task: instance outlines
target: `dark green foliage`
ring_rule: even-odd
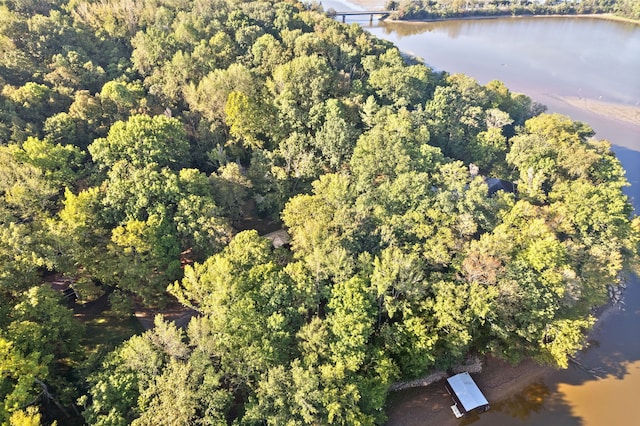
[[[0,407],[0,421],[6,422],[12,413],[27,406],[42,397],[41,392],[46,388],[57,403],[67,405],[72,403],[76,395],[76,390],[65,373],[76,365],[80,356],[78,352],[82,326],[74,319],[71,311],[60,305],[59,295],[46,286],[35,286],[26,290],[13,299],[2,297],[6,301],[11,301],[14,305],[12,311],[4,314],[0,323],[0,363],[2,374],[0,393],[3,403]]]
[[[296,424],[382,424],[386,395],[392,382],[456,364],[470,352],[495,355],[514,361],[527,356],[562,368],[583,343],[593,307],[606,302],[606,288],[637,260],[640,226],[621,190],[627,184],[623,170],[605,142],[593,141],[590,127],[561,116],[541,114],[545,108],[495,81],[483,86],[467,76],[437,73],[356,27],[343,25],[304,5],[292,2],[227,0],[180,2],[135,0],[77,1],[71,2],[7,2],[0,9],[0,84],[0,370],[2,374],[0,420],[38,417],[37,404],[49,419],[51,402],[68,411],[76,397],[88,424]],[[133,306],[162,307],[172,296],[198,312],[184,331],[158,318],[153,329],[130,339],[110,354],[95,354],[79,365],[95,344],[79,347],[82,328],[45,282],[53,273],[68,279],[81,303],[98,302],[110,292],[111,309],[127,316]],[[271,231],[283,224],[292,239],[289,246],[276,249],[252,228]],[[490,192],[485,176],[515,183],[515,192]],[[419,2],[397,3],[398,13],[418,13]],[[585,0],[575,8],[613,6]],[[46,385],[55,401],[43,400]],[[87,378],[83,372],[102,365]]]
[[[141,425],[168,424],[192,424],[206,418],[205,424],[225,425],[225,413],[231,401],[232,395],[221,387],[222,375],[206,350],[207,342],[202,340],[211,337],[197,325],[199,319],[194,320],[188,334],[188,345],[183,331],[157,317],[154,329],[143,334],[132,338],[108,357],[103,364],[101,371],[92,375],[88,380],[91,386],[91,403],[84,412],[85,419],[90,424],[116,425],[133,424]]]

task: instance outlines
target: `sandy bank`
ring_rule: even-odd
[[[571,106],[577,108],[596,114],[635,125],[640,126],[640,106],[627,105],[602,101],[593,99],[577,97],[558,97],[556,98]]]
[[[459,425],[460,421],[454,416],[450,408],[452,402],[444,387],[444,382],[441,380],[423,388],[411,389],[394,393],[390,396],[387,410],[389,417],[387,426],[425,426],[430,425],[447,426]],[[551,367],[541,366],[530,360],[526,360],[516,366],[512,365],[490,356],[486,361],[482,373],[471,374],[491,404],[495,406],[521,392],[529,387],[535,388],[542,379],[555,370]]]
[[[551,391],[544,381],[558,371],[552,367],[538,364],[529,358],[515,366],[491,356],[487,356],[484,360],[481,373],[470,373],[489,402],[493,410],[504,412],[513,417],[518,417],[517,407],[531,409],[537,405],[541,406],[549,396]],[[389,418],[386,426],[457,426],[473,423],[477,417],[472,416],[462,420],[456,419],[450,408],[452,401],[444,387],[444,380],[438,380],[427,386],[420,388],[416,388],[390,393],[386,410]],[[610,315],[618,311],[621,306],[608,304],[604,306],[598,314],[598,321],[587,337],[587,341],[593,338]],[[581,359],[580,351],[575,358]]]

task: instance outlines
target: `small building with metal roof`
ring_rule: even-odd
[[[291,239],[288,233],[284,229],[280,229],[262,236],[265,238],[270,239],[274,248],[279,248],[290,244]]]
[[[483,412],[489,410],[489,403],[468,372],[464,372],[448,378],[445,385],[448,392],[454,400],[454,404],[450,407],[458,419],[459,418],[471,412]]]

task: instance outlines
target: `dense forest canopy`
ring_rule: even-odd
[[[525,95],[512,93],[498,80],[483,86],[467,76],[438,73],[404,56],[391,44],[371,37],[357,25],[343,25],[310,6],[291,1],[194,0],[4,1],[0,7],[0,401],[0,424],[82,423],[106,425],[143,424],[378,424],[384,421],[384,406],[390,384],[458,363],[471,353],[496,356],[515,362],[527,356],[562,368],[583,343],[595,307],[607,302],[608,287],[617,285],[638,259],[640,224],[621,188],[629,184],[607,141],[596,141],[589,126],[549,113]],[[86,343],[96,329],[78,313],[108,296],[111,311],[130,318],[134,306],[161,309],[174,299],[198,312],[184,330],[157,317],[155,327],[114,347]],[[63,277],[78,298],[73,311],[65,306],[50,277]],[[276,225],[289,231],[291,247],[277,248],[260,235]]]

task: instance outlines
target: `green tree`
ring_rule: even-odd
[[[112,282],[122,289],[131,291],[143,297],[145,303],[154,304],[161,300],[167,284],[180,277],[180,249],[174,225],[163,211],[150,215],[146,221],[129,220],[123,225],[117,227],[112,231],[111,244],[107,248],[109,254],[115,258]]]
[[[75,366],[78,360],[79,341],[82,334],[82,326],[75,320],[71,311],[61,305],[58,294],[46,286],[35,286],[21,293],[14,301],[5,297],[4,302],[13,304],[13,309],[0,321],[0,371],[2,371],[2,384],[0,388],[3,404],[0,408],[0,419],[6,422],[11,414],[35,403],[54,403],[64,414],[73,397],[73,388],[67,376],[68,371]]]
[[[86,144],[80,140],[81,136],[77,121],[66,112],[62,112],[47,118],[44,124],[44,139],[55,144],[85,146]]]
[[[82,175],[81,171],[83,166],[84,158],[84,153],[79,149],[72,145],[68,145],[54,144],[46,140],[41,140],[30,137],[19,147],[14,145],[10,146],[17,161],[33,165],[42,171],[46,180],[56,187],[60,187],[73,186]]]
[[[26,153],[13,146],[0,146],[0,199],[2,203],[0,207],[3,216],[7,215],[25,220],[32,220],[43,216],[52,206],[54,200],[60,189],[56,184],[46,179],[46,171],[17,157],[27,157]]]
[[[282,218],[292,237],[292,245],[296,257],[304,260],[306,267],[313,278],[314,293],[318,306],[329,296],[327,286],[330,279],[337,277],[347,279],[353,270],[356,252],[350,253],[346,250],[348,243],[360,227],[359,218],[354,216],[353,203],[353,188],[346,175],[330,174],[323,176],[314,183],[314,195],[303,194],[290,199],[282,214]]]
[[[144,90],[139,82],[135,82],[129,83],[121,81],[109,81],[103,85],[100,91],[100,101],[103,112],[113,122],[126,120],[131,115],[143,108],[145,103],[145,95]]]
[[[11,416],[8,423],[12,426],[41,426],[42,417],[37,407],[30,406],[23,410],[19,410],[14,412]]]
[[[345,111],[345,104],[333,99],[326,102],[326,113],[324,117],[324,122],[322,126],[315,135],[314,143],[316,148],[320,153],[325,162],[331,170],[336,171],[344,164],[348,162],[353,151],[359,133],[354,123],[350,119]]]
[[[103,202],[105,209],[103,213],[112,223],[118,223],[124,219],[132,219],[145,220],[150,214],[159,209],[174,206],[181,195],[178,175],[167,167],[160,167],[155,163],[149,163],[139,168],[135,167],[124,159],[115,163],[108,172]]]
[[[153,329],[139,336],[134,336],[106,358],[100,370],[89,377],[89,394],[82,397],[80,402],[87,405],[84,414],[87,423],[111,425],[133,424],[140,425],[164,423],[173,424],[191,424],[206,419],[207,424],[216,425],[226,424],[226,415],[233,395],[222,387],[223,378],[212,359],[206,353],[207,342],[200,339],[211,336],[197,333],[201,326],[191,325],[187,335],[170,323],[166,323],[158,315]]]
[[[49,67],[52,70],[44,76],[44,80],[53,86],[59,88],[66,88],[70,89],[82,87],[92,91],[97,91],[104,81],[106,76],[105,70],[99,65],[94,63],[81,49],[66,51],[65,54],[57,53],[52,57]]]
[[[548,328],[545,333],[542,345],[540,358],[544,362],[563,368],[568,368],[569,359],[585,346],[586,342],[586,334],[596,322],[592,316],[584,319],[562,319],[554,321]]]
[[[413,169],[419,171],[430,171],[438,161],[442,161],[442,157],[438,149],[428,145],[430,134],[427,128],[423,124],[416,122],[409,112],[402,110],[396,115],[390,115],[382,122],[361,136],[355,146],[350,163],[350,167],[355,177],[360,191],[376,187],[382,183],[392,180],[400,174]]]
[[[497,292],[495,288],[482,286],[476,283],[466,284],[447,282],[440,282],[433,285],[435,296],[430,305],[435,319],[435,326],[441,336],[438,340],[438,352],[442,358],[447,357],[449,364],[453,361],[461,361],[473,345],[475,339],[482,342],[485,333],[486,321],[494,310],[494,305]],[[484,350],[480,346],[478,350]]]
[[[294,360],[289,369],[284,366],[278,366],[270,369],[266,378],[261,380],[256,390],[256,395],[249,401],[246,414],[243,420],[248,424],[263,422],[270,425],[283,424],[297,425],[318,423],[322,422],[323,409],[321,405],[322,392],[316,371],[303,368],[298,360]]]
[[[440,147],[445,155],[468,162],[482,161],[483,157],[487,155],[479,151],[479,147],[471,145],[478,134],[486,129],[486,115],[485,110],[489,107],[487,91],[474,80],[468,76],[457,74],[446,77],[445,84],[439,86],[435,89],[433,97],[425,105],[426,120],[432,133],[432,140],[433,144]],[[472,154],[481,154],[479,159],[474,158]],[[469,149],[470,144],[473,149]]]
[[[278,65],[282,65],[292,59],[282,45],[282,43],[271,34],[264,34],[257,39],[251,48],[251,52],[254,64],[262,75],[270,75]]]
[[[48,371],[46,364],[47,360],[40,360],[40,353],[32,353],[28,355],[24,355],[20,350],[15,348],[12,342],[0,337],[0,366],[2,370],[2,386],[1,395],[4,402],[0,410],[0,420],[4,422],[8,422],[10,416],[31,402],[39,394],[40,390],[36,380],[47,377]]]
[[[182,303],[195,308],[207,316],[205,320],[210,330],[211,343],[219,360],[221,369],[233,384],[254,387],[261,376],[271,367],[290,360],[294,332],[299,326],[301,317],[296,306],[300,298],[289,275],[270,260],[270,242],[258,236],[255,231],[246,231],[238,234],[222,252],[209,258],[204,263],[185,267],[185,279],[170,286],[170,290]],[[241,359],[236,356],[240,352],[244,353]]]
[[[434,85],[431,70],[422,64],[407,66],[398,49],[394,47],[378,57],[369,56],[363,59],[363,67],[369,74],[368,84],[372,86],[383,103],[388,103],[400,107],[414,108],[429,98]]]
[[[169,167],[175,170],[187,165],[190,159],[189,152],[189,145],[182,124],[176,119],[161,115],[152,117],[145,115],[133,115],[126,121],[119,121],[112,126],[107,137],[95,140],[88,148],[95,162],[104,167],[112,168],[119,160],[125,160],[135,167],[141,168],[150,163],[156,163],[162,167]]]
[[[229,127],[229,132],[232,137],[240,142],[247,148],[262,148],[265,143],[266,135],[265,129],[268,127],[263,119],[268,116],[258,101],[250,98],[242,92],[235,91],[230,93],[226,102],[224,109],[226,123]]]
[[[257,99],[260,92],[260,86],[253,74],[248,68],[238,63],[234,63],[226,69],[217,69],[212,71],[196,84],[192,83],[185,90],[185,98],[191,109],[199,112],[210,121],[222,120],[225,116],[225,106],[232,92],[238,92],[243,94],[250,99]]]
[[[229,163],[219,168],[217,173],[211,176],[212,185],[215,190],[213,196],[216,201],[224,210],[227,216],[233,221],[239,221],[244,215],[245,204],[248,199],[251,182],[244,175],[238,163]]]
[[[367,356],[367,343],[372,333],[375,322],[375,313],[373,300],[368,290],[368,284],[357,276],[348,281],[336,284],[333,288],[328,305],[329,311],[327,318],[330,330],[335,340],[330,345],[333,363],[344,367],[347,371],[354,372],[361,368]]]
[[[287,134],[291,130],[305,131],[309,120],[309,113],[312,107],[326,99],[335,92],[334,86],[336,77],[335,72],[330,66],[325,58],[316,55],[296,57],[289,62],[276,67],[271,78],[266,84],[273,98],[274,104],[278,112],[279,124]]]
[[[371,280],[372,289],[376,297],[378,308],[378,328],[383,320],[404,317],[411,314],[414,306],[427,296],[429,286],[425,280],[419,259],[415,254],[404,254],[399,248],[391,246],[383,250],[380,255],[374,259]]]
[[[9,86],[5,86],[2,91],[4,95],[11,99],[18,110],[17,112],[24,121],[32,125],[24,129],[27,135],[38,136],[38,130],[51,110],[55,103],[55,93],[51,88],[43,84],[32,82],[27,82],[22,86],[17,88]]]
[[[76,196],[71,190],[66,189],[62,208],[55,217],[47,221],[48,242],[55,250],[55,269],[67,275],[76,277],[74,288],[81,301],[89,301],[99,296],[104,291],[96,286],[93,279],[99,282],[109,283],[112,272],[112,261],[104,256],[110,237],[110,230],[101,215],[104,194],[97,186],[80,192]]]

